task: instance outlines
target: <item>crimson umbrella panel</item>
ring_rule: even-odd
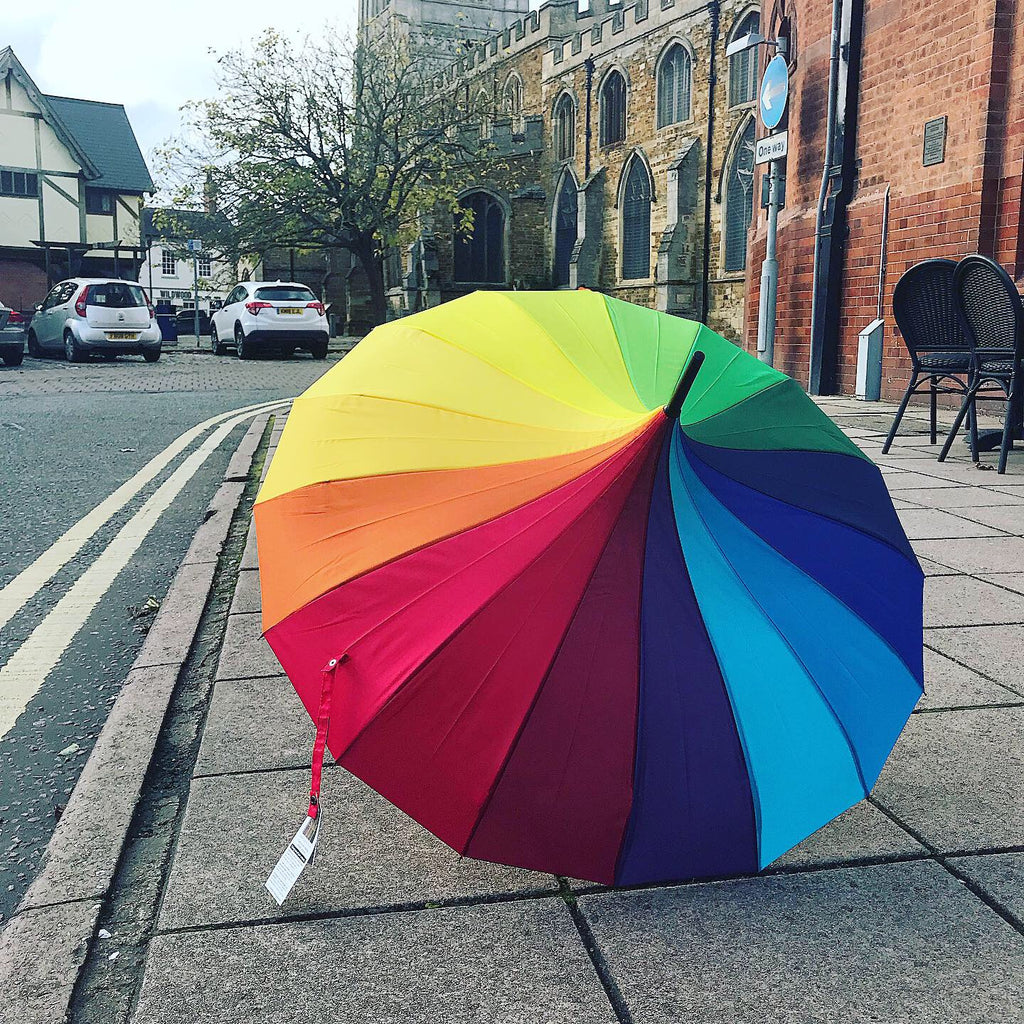
[[[922,691],[922,575],[878,470],[793,382],[701,326],[591,293],[480,293],[379,329],[296,403],[256,508],[266,636],[315,721],[322,706],[321,671],[329,659],[348,655],[336,674],[328,747],[341,764],[464,855],[607,883],[625,884],[755,872],[867,795]]]

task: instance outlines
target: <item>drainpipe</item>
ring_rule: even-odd
[[[810,357],[808,390],[812,394],[821,394],[821,374],[824,342],[824,304],[828,297],[823,283],[828,275],[830,252],[828,237],[831,232],[831,211],[825,211],[833,170],[839,59],[839,42],[843,0],[833,0],[831,33],[824,164],[816,214],[815,243],[813,264]]]
[[[812,394],[824,394],[835,388],[835,363],[841,327],[839,317],[843,282],[847,208],[855,175],[854,159],[863,14],[863,0],[833,0],[833,25],[831,41],[826,156],[816,221],[808,391]]]
[[[702,278],[700,312],[701,323],[707,323],[709,312],[712,183],[713,167],[713,137],[715,113],[715,91],[717,80],[717,49],[720,19],[720,0],[711,0],[708,6],[710,22],[710,53],[708,69],[708,109],[705,151],[704,228],[702,263]]]
[[[592,123],[592,97],[593,79],[596,65],[592,57],[587,57],[584,63],[586,74],[586,100],[585,123],[585,158],[584,181],[589,180],[591,169]]]

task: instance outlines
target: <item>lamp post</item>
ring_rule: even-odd
[[[767,139],[759,140],[755,147],[755,163],[768,162],[768,216],[765,257],[761,269],[757,345],[757,356],[769,365],[773,365],[778,274],[777,247],[778,213],[782,205],[784,181],[778,163],[786,155],[788,147],[788,132],[775,133],[784,116],[788,95],[788,70],[785,60],[787,48],[787,39],[767,39],[756,31],[732,41],[726,49],[726,56],[732,56],[751,49],[755,51],[762,45],[775,47],[776,55],[766,69],[759,91],[759,111],[763,126],[770,131]]]

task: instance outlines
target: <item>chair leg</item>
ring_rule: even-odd
[[[932,377],[930,392],[930,444],[935,445],[937,441],[937,394],[936,381]]]
[[[909,383],[901,402],[886,440],[882,447],[882,454],[887,454],[895,437],[900,423],[904,415],[910,400],[918,381],[916,373]]]
[[[972,403],[968,416],[971,458],[973,463],[979,463],[978,440],[977,417],[977,408],[976,403]]]
[[[944,462],[953,443],[967,414],[973,407],[975,398],[975,394],[974,390],[970,390],[965,395],[963,401],[941,451],[938,457],[938,462]]]
[[[997,471],[1000,475],[1005,473],[1009,450],[1012,445],[1012,437],[1015,425],[1014,420],[1014,415],[1016,404],[1016,393],[1018,385],[1017,376],[1015,373],[1008,388],[1007,400],[1002,439]]]

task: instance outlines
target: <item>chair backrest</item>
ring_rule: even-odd
[[[1019,353],[1024,336],[1024,306],[1012,280],[1002,266],[986,256],[972,255],[963,259],[956,268],[953,284],[962,327],[969,342],[987,359],[1001,356],[1007,358]]]
[[[957,265],[954,260],[937,258],[923,261],[909,268],[896,284],[893,295],[893,313],[911,357],[916,360],[916,354],[937,351],[947,352],[968,351],[970,346],[962,331],[953,285],[953,275]]]

